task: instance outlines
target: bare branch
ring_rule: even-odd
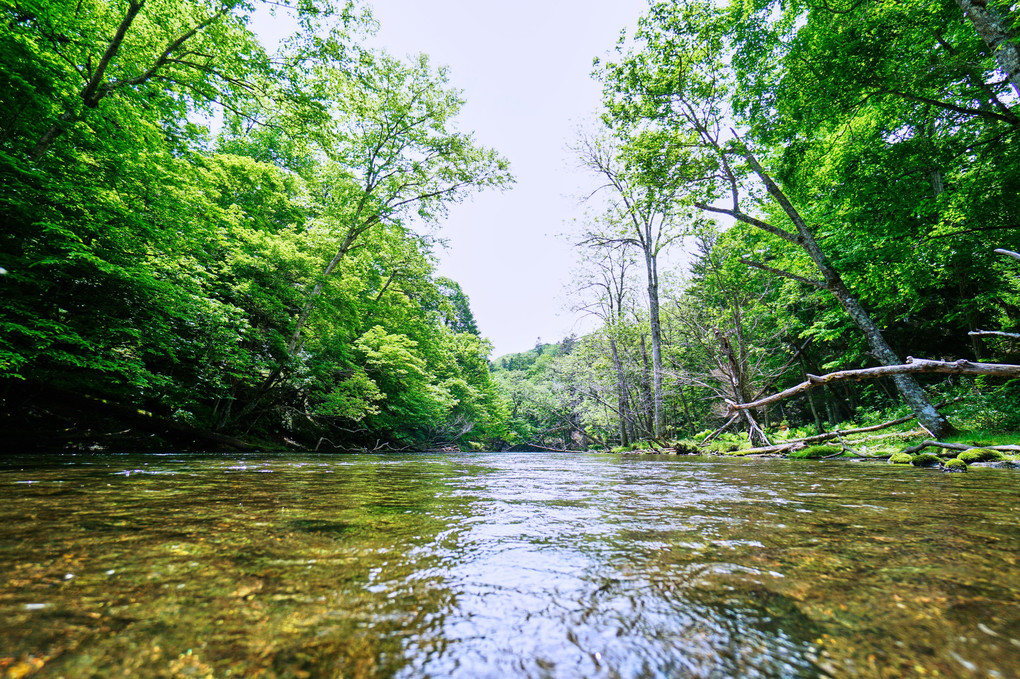
[[[963,107],[933,99],[912,95],[908,93],[890,90],[886,93],[898,96],[907,100],[925,104],[962,114],[1001,122],[1005,122],[1011,125],[1017,125],[1020,121],[1014,113],[1010,112],[1007,114],[1001,114],[982,109]]]

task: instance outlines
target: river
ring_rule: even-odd
[[[79,455],[0,458],[0,677],[607,677],[1020,677],[1020,472],[976,467],[964,475],[874,463],[562,454],[491,454],[323,456]]]

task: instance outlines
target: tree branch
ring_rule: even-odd
[[[797,234],[788,232],[773,225],[750,216],[737,209],[730,209],[714,206],[699,202],[694,204],[697,208],[705,211],[728,215],[739,221],[749,224],[781,238],[800,247],[801,242]]]
[[[994,121],[1005,122],[1011,125],[1017,125],[1020,121],[1017,116],[1009,112],[1007,115],[981,109],[963,107],[948,103],[899,91],[887,90],[887,93],[900,97],[907,100],[929,105],[969,116],[974,116]]]
[[[1020,339],[1020,333],[1014,333],[998,331],[975,330],[968,332],[968,336],[976,336],[980,337],[985,336],[998,336],[1017,339]]]
[[[765,265],[742,257],[739,261],[747,266],[761,270],[809,285],[822,290],[827,290],[828,288],[824,281],[819,281],[810,279],[782,270]]]

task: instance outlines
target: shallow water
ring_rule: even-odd
[[[0,459],[0,677],[628,677],[1020,677],[1020,472],[979,468],[962,475],[869,463],[529,454],[417,455],[370,456],[66,456]]]

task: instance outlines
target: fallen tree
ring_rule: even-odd
[[[915,373],[930,373],[984,375],[1004,377],[1020,377],[1020,365],[1008,364],[977,363],[961,359],[954,361],[945,361],[922,359],[907,357],[905,364],[861,369],[839,371],[820,376],[808,374],[807,380],[795,386],[767,397],[746,403],[737,403],[727,400],[728,415],[747,409],[757,409],[832,382],[846,380],[861,381],[897,375]]]
[[[875,432],[908,422],[916,417],[913,413],[905,416],[874,425],[844,430],[837,429],[832,431],[797,439],[791,439],[778,444],[744,450],[742,454],[767,454],[785,452],[802,448],[813,444],[838,438],[845,447],[846,445],[842,438],[864,433]],[[868,437],[852,442],[858,444],[869,441],[900,436],[908,436],[910,432],[897,432],[890,434]],[[962,396],[934,405],[939,409],[961,400]]]
[[[913,454],[928,447],[938,447],[947,449],[964,451],[973,449],[990,450],[994,450],[1002,452],[1020,453],[1020,445],[975,445],[943,442],[927,440],[913,446],[903,449],[903,453]]]

